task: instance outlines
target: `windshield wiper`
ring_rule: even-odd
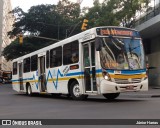
[[[116,38],[112,36],[110,36],[110,38],[112,41],[113,43],[113,40],[116,41],[122,45],[124,45],[124,42],[123,42],[117,38]],[[114,44],[115,46],[115,43]],[[117,45],[116,44],[116,46],[117,46]]]
[[[137,48],[141,46],[137,46],[131,49],[131,51],[132,51]]]

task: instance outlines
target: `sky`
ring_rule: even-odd
[[[13,9],[18,6],[21,8],[22,8],[23,11],[27,12],[28,9],[32,6],[44,4],[57,4],[59,0],[11,0],[12,8]],[[93,7],[93,0],[83,0],[82,4],[81,5],[82,7],[87,6],[91,7],[92,5]],[[78,0],[71,0],[69,1],[75,2]],[[99,0],[101,1],[103,0]]]
[[[11,0],[12,7],[13,9],[18,6],[23,9],[23,11],[27,12],[28,9],[32,6],[44,4],[57,4],[59,0]],[[93,0],[83,0],[82,5],[81,3],[81,7],[88,6],[90,7],[93,6]],[[151,1],[152,4],[150,5],[154,5],[154,1],[155,1],[155,4],[158,4],[160,1],[160,0],[152,0]],[[69,1],[75,2],[78,0],[71,0]],[[100,0],[101,3],[103,0]]]
[[[18,6],[21,8],[22,8],[23,11],[27,12],[28,9],[32,6],[44,4],[58,4],[56,3],[60,0],[11,0],[12,9],[13,9]]]

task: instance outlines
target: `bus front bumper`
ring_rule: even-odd
[[[146,79],[139,83],[135,83],[123,84],[116,84],[116,83],[105,80],[102,80],[100,86],[100,90],[101,94],[110,93],[114,93],[127,92],[142,91],[148,91],[148,79]]]

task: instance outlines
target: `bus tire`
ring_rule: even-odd
[[[33,95],[32,90],[30,85],[27,86],[27,91],[26,92],[28,96],[32,96]]]
[[[113,100],[119,96],[121,94],[119,93],[106,93],[108,94],[103,94],[103,96],[109,100]]]
[[[78,82],[74,81],[75,82],[72,82],[70,89],[70,94],[72,98],[72,99],[77,100],[83,100],[87,98],[88,96],[89,95],[85,95],[81,94],[80,88]]]

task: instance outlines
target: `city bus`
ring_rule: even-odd
[[[120,93],[129,92],[148,91],[148,80],[145,57],[144,51],[143,44],[138,31],[131,29],[122,27],[112,26],[104,26],[92,28],[73,36],[60,41],[56,43],[18,58],[13,60],[12,86],[15,91],[25,93],[30,96],[35,93],[57,95],[64,95],[71,96],[75,100],[81,100],[85,99],[90,95],[102,95],[109,100],[112,100],[118,97]]]

